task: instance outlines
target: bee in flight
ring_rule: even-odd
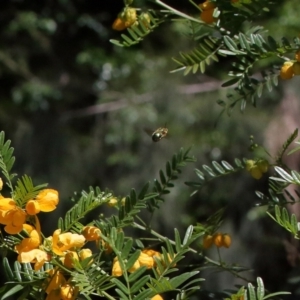
[[[152,137],[152,141],[154,142],[157,142],[161,140],[162,138],[166,137],[168,132],[168,128],[164,127],[161,127],[157,129],[153,132],[152,130],[146,129],[144,130]]]

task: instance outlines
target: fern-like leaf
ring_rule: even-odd
[[[10,172],[12,168],[15,161],[15,157],[13,155],[14,148],[10,147],[11,141],[9,140],[5,141],[5,134],[2,130],[0,133],[0,168],[2,172],[2,173],[7,181],[7,185],[8,185],[11,191],[13,191],[13,186],[11,181],[15,175],[16,174],[10,174]]]

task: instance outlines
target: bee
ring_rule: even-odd
[[[144,130],[152,137],[152,141],[154,142],[157,142],[161,140],[162,138],[166,137],[168,132],[168,128],[164,127],[161,127],[157,129],[153,132],[152,130],[146,129]]]

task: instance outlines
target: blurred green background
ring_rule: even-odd
[[[152,226],[167,235],[172,236],[174,226],[183,231],[191,223],[201,222],[226,204],[229,208],[224,228],[233,238],[232,251],[224,251],[224,259],[255,268],[249,277],[262,276],[271,291],[283,289],[298,289],[288,285],[288,274],[298,274],[297,264],[292,267],[287,260],[282,240],[288,237],[263,214],[251,208],[258,202],[254,190],[266,191],[266,178],[257,181],[245,172],[212,182],[191,198],[192,189],[185,185],[184,181],[197,180],[193,170],[214,160],[226,160],[232,164],[235,158],[254,157],[249,150],[249,136],[253,135],[259,144],[270,147],[273,152],[297,126],[297,102],[299,79],[283,84],[271,93],[265,93],[255,108],[248,106],[244,115],[236,108],[230,117],[225,114],[218,118],[222,108],[215,103],[219,99],[225,99],[226,91],[221,88],[222,81],[227,79],[226,71],[231,61],[226,59],[217,65],[212,64],[205,75],[201,74],[183,76],[181,72],[170,74],[177,66],[170,58],[177,56],[179,51],[187,51],[196,44],[186,33],[186,28],[179,22],[164,24],[139,45],[131,48],[120,48],[110,44],[109,39],[118,39],[121,33],[111,30],[111,25],[123,6],[123,1],[67,0],[37,1],[13,0],[0,2],[0,128],[12,142],[15,149],[16,162],[14,171],[21,175],[25,173],[33,178],[35,184],[48,182],[50,187],[59,190],[61,202],[57,217],[73,204],[68,200],[75,191],[87,190],[89,186],[98,186],[112,190],[116,196],[125,196],[133,188],[140,189],[145,182],[154,180],[167,161],[182,147],[187,148],[193,145],[192,153],[197,159],[196,163],[187,166],[171,194],[166,196],[162,209],[156,213]],[[263,20],[254,20],[254,25],[262,25],[269,29],[268,33],[278,40],[283,36],[291,38],[299,34],[300,19],[296,0],[278,2]],[[230,275],[209,274],[203,288],[218,291],[237,283]],[[166,125],[169,130],[169,138],[155,144],[144,131],[144,127],[154,129]],[[188,13],[199,14],[188,1],[168,1],[171,5]],[[45,214],[42,225],[46,234],[51,234],[56,223]],[[142,0],[134,3],[135,7],[147,7],[150,3]],[[268,67],[268,61],[257,65],[257,70]],[[284,124],[274,133],[274,124]],[[279,58],[271,63],[282,64]]]

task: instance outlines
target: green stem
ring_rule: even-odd
[[[155,3],[165,8],[171,12],[175,15],[182,17],[182,18],[190,20],[190,21],[198,23],[203,25],[208,26],[198,19],[192,17],[173,8],[164,3],[159,0],[154,0],[154,4]]]
[[[208,257],[203,255],[200,253],[195,249],[189,247],[188,249],[189,251],[202,257],[208,262],[216,266],[217,267],[219,267],[237,277],[247,282],[251,282],[251,280],[250,280],[245,277],[244,277],[237,272],[233,270],[226,266],[227,265],[222,264],[220,254],[219,252],[219,262],[213,260]],[[169,239],[161,235],[155,231],[151,229],[144,227],[134,222],[132,225],[134,227],[143,230],[143,231],[147,231],[151,234],[159,239],[160,241],[165,242],[166,242],[167,239],[172,245],[176,245],[175,241]]]

